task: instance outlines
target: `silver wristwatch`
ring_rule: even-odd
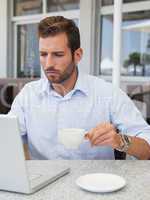
[[[121,144],[119,148],[117,148],[117,150],[123,152],[127,152],[128,149],[131,144],[131,138],[129,136],[122,134],[120,134],[121,138]]]

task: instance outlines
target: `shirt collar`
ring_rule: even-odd
[[[79,91],[86,95],[88,95],[88,87],[86,77],[85,76],[87,75],[83,74],[79,69],[78,71],[78,75],[76,83],[73,90],[75,93],[75,91]]]
[[[42,78],[41,77],[41,82],[39,94],[49,93],[50,89],[51,91],[51,87],[50,83],[46,77]]]
[[[86,95],[88,95],[88,87],[86,79],[85,75],[86,77],[86,75],[79,70],[78,71],[78,75],[77,80],[73,89],[72,92],[73,93],[77,91],[79,91]],[[45,93],[49,93],[52,89],[51,84],[46,77],[45,77],[41,79],[41,89],[39,93],[41,94]]]

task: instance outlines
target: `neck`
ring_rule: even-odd
[[[77,78],[78,74],[77,67],[75,67],[71,75],[67,80],[60,84],[54,84],[52,85],[54,90],[59,94],[62,96],[64,96],[68,93],[74,88]]]

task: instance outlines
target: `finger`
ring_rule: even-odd
[[[98,130],[103,129],[104,127],[104,129],[112,124],[108,123],[101,123],[99,124],[95,127],[90,130],[89,133],[89,138],[92,138],[94,133]]]
[[[90,139],[90,141],[93,145],[97,139],[98,140],[103,137],[107,137],[105,136],[109,133],[107,131],[102,133],[102,131],[100,134],[99,130],[97,131],[96,131]]]
[[[112,131],[112,127],[108,126],[110,127],[108,127],[104,129],[98,129],[90,136],[90,140],[92,143],[100,137],[105,136],[103,135],[110,134],[108,133]]]
[[[118,138],[117,134],[113,131],[111,131],[107,136],[109,137],[103,138],[103,140],[100,138],[99,142],[98,140],[93,144],[96,145],[103,145],[103,142],[105,145],[105,141],[108,141],[109,139],[109,146],[113,147],[111,148],[115,148],[119,145],[117,144],[120,143],[120,139],[118,143]]]
[[[105,140],[104,141],[100,143],[96,143],[95,146],[111,146],[112,148],[111,141],[110,139],[107,139]]]
[[[89,141],[91,139],[93,134],[95,133],[96,129],[97,128],[93,128],[86,134],[85,134],[87,138],[88,136]]]
[[[102,123],[98,125],[94,128],[89,131],[88,139],[92,141],[96,139],[99,135],[101,135],[105,134],[105,131],[109,131],[108,132],[112,130],[115,130],[115,128],[112,124],[108,123]],[[98,130],[99,132],[99,133],[97,136],[96,133]]]
[[[95,139],[92,143],[92,145],[95,145],[100,144],[104,141],[108,139],[110,139],[111,135],[110,133],[111,132],[107,133],[106,134],[99,137]]]

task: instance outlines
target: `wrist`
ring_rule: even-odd
[[[131,139],[128,135],[120,134],[119,133],[120,142],[119,146],[115,149],[122,152],[127,152],[129,147],[130,147],[131,143]]]

